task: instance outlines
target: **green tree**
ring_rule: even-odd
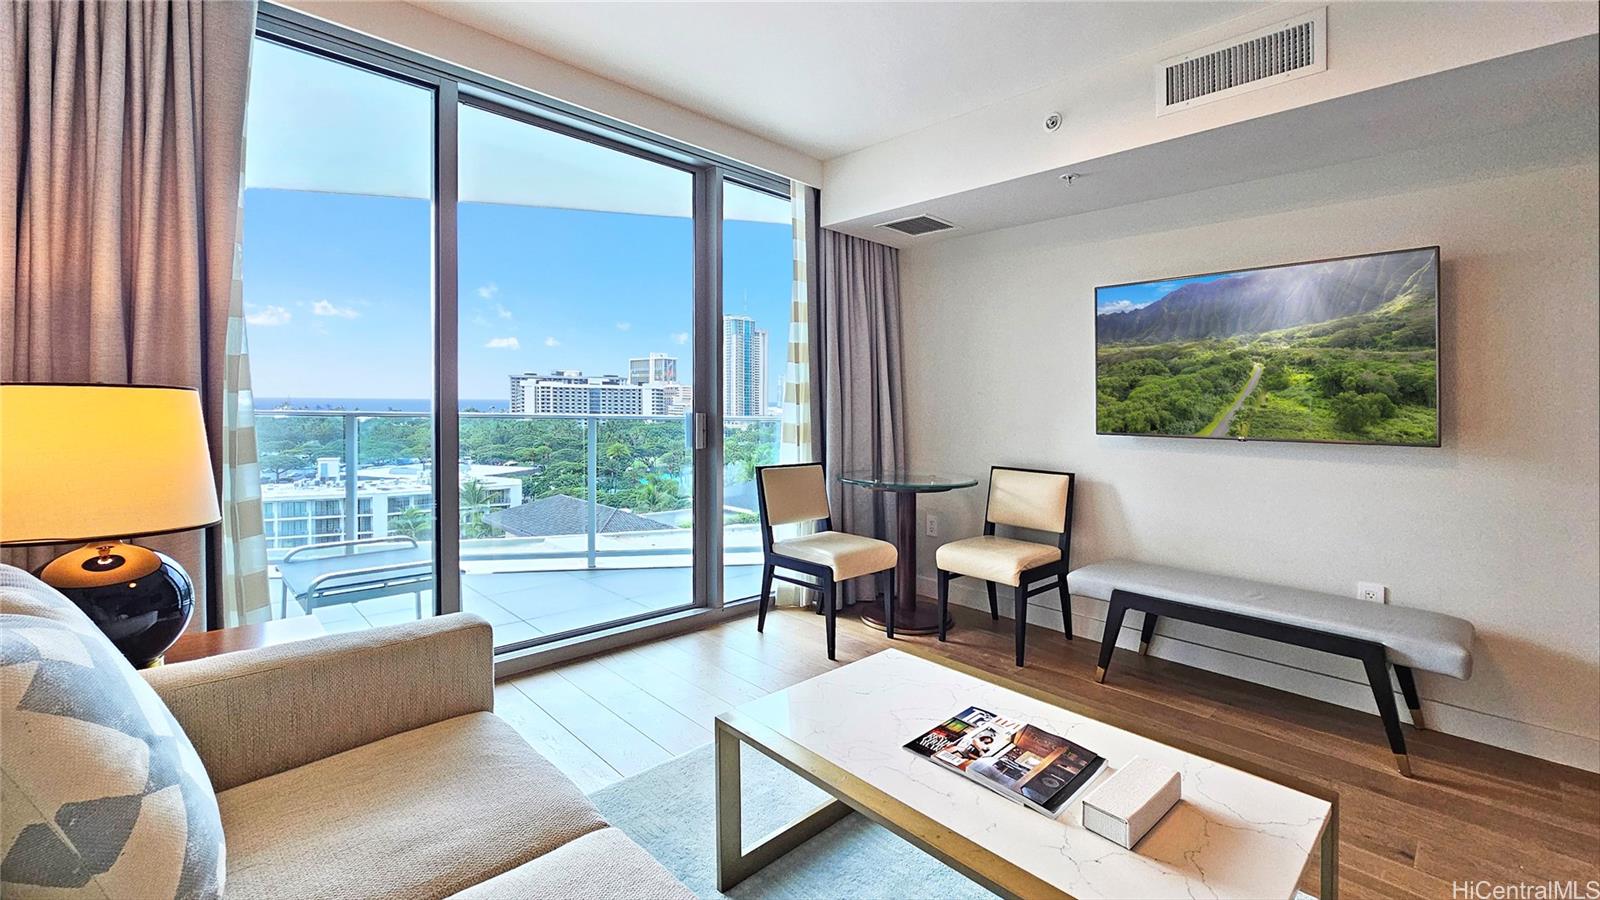
[[[468,539],[493,537],[495,530],[485,519],[490,509],[490,496],[479,479],[470,479],[461,485],[460,496],[462,537]]]
[[[419,507],[408,507],[389,520],[388,527],[391,533],[417,539],[423,539],[431,535],[433,523],[429,511]]]

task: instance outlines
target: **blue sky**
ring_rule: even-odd
[[[475,399],[505,398],[510,373],[575,367],[589,373],[625,374],[628,357],[655,351],[679,355],[681,373],[690,365],[692,231],[687,218],[469,202],[459,208],[460,396]],[[254,390],[258,396],[306,398],[422,398],[431,395],[431,264],[429,204],[417,199],[259,189],[246,194],[243,272]],[[725,225],[725,312],[750,314],[770,333],[769,399],[781,385],[791,289],[791,232],[786,224],[732,220]]]
[[[432,93],[423,88],[257,38],[254,48],[247,126],[243,269],[253,386],[258,397],[411,399],[431,396],[431,263]],[[679,355],[681,374],[691,370],[691,177],[687,172],[471,107],[460,108],[459,161],[460,396],[469,399],[506,399],[509,374],[563,368],[598,374],[625,374],[629,357],[654,351]],[[777,399],[785,366],[792,273],[792,242],[788,201],[732,185],[725,190],[725,312],[751,314],[769,333],[769,399]]]
[[[1120,313],[1142,308],[1156,302],[1175,290],[1186,285],[1215,281],[1230,276],[1218,274],[1147,282],[1121,286],[1096,288],[1096,315],[1102,315]]]

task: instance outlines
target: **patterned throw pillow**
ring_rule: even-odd
[[[224,876],[224,844],[218,808],[208,775],[189,740],[155,693],[80,610],[59,594],[17,568],[0,565],[0,830],[0,897],[214,898],[221,895]]]

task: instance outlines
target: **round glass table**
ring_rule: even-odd
[[[870,490],[895,494],[894,513],[898,557],[895,574],[896,601],[894,615],[896,633],[917,634],[937,633],[939,626],[937,605],[930,603],[918,603],[916,588],[917,494],[936,493],[976,486],[977,480],[971,477],[914,471],[852,471],[840,475],[841,483]],[[882,606],[869,603],[862,613],[862,619],[877,627],[886,627]]]

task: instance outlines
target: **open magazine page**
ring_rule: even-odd
[[[958,768],[965,768],[955,763],[954,759],[941,756],[941,752],[960,743],[975,730],[994,718],[994,713],[975,707],[970,707],[905,745],[912,752]]]
[[[974,707],[969,708],[907,744],[905,748],[962,773],[1002,795],[1053,817],[1094,777],[1103,761],[1098,755],[1066,739],[1033,726]]]

